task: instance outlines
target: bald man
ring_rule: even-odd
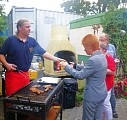
[[[116,50],[114,45],[109,43],[109,38],[108,34],[102,33],[104,34],[100,35],[99,40],[100,42],[104,42],[108,44],[106,50],[106,52],[112,56],[113,57],[116,64],[120,62],[120,60],[116,58]],[[111,92],[111,96],[110,100],[112,108],[113,118],[118,118],[118,115],[116,111],[116,100],[114,91],[114,87],[113,85]]]

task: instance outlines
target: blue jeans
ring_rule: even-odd
[[[111,92],[111,96],[110,100],[112,109],[112,112],[116,112],[115,108],[116,110],[116,99],[114,91],[114,87],[113,85]]]

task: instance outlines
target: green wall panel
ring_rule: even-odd
[[[79,28],[87,26],[90,26],[96,24],[101,24],[101,21],[105,13],[103,13],[95,15],[82,18],[75,20],[71,21],[70,24],[70,28],[72,29]]]
[[[78,63],[81,63],[83,61],[84,62],[88,60],[89,56],[85,55],[78,55]]]

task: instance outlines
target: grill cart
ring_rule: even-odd
[[[29,120],[32,115],[34,117],[34,119],[41,120],[56,120],[60,112],[60,120],[62,120],[62,110],[63,96],[63,80],[61,80],[57,83],[53,83],[37,82],[41,80],[40,79],[36,79],[32,81],[28,84],[28,85],[11,95],[7,97],[3,98],[4,103],[5,119],[5,120],[9,120],[8,115],[9,112],[17,114],[28,115],[28,116],[27,120]],[[37,86],[39,85],[39,90],[45,91],[46,92],[38,94],[29,90],[33,86]],[[46,89],[42,86],[47,85],[49,85],[49,83],[52,87],[53,88],[47,91],[44,90]],[[62,98],[62,99],[58,99],[61,98]]]

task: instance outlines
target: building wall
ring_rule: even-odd
[[[82,39],[85,35],[90,34],[94,34],[94,30],[93,30],[92,26],[88,26],[86,27],[85,27],[73,29],[70,30],[70,40],[73,45],[75,48],[77,53],[81,55],[83,55],[85,53],[84,50],[83,46],[82,45]],[[101,26],[100,29],[99,29],[97,34],[97,32],[95,33],[98,37],[102,32],[103,30]]]
[[[83,17],[83,16],[75,14],[62,12],[52,11],[44,10],[33,8],[16,7],[12,7],[12,8],[8,16],[9,26],[9,35],[15,34],[16,32],[16,24],[19,19],[24,18],[29,19],[30,21],[31,27],[31,31],[30,36],[34,37],[44,49],[46,49],[48,45],[49,41],[51,38],[51,26],[54,25],[64,25],[68,26],[68,31],[70,27],[70,21],[76,19]]]
[[[70,25],[70,21],[76,19],[81,18],[82,16],[75,14],[68,13],[62,12],[49,11],[43,10],[38,9],[37,12],[37,39],[40,44],[45,48],[47,48],[49,42],[46,41],[49,41],[51,38],[51,29],[52,25],[64,25],[68,27],[68,33],[69,31]]]
[[[84,49],[81,42],[82,42],[82,39],[85,35],[90,34],[94,34],[98,36],[103,32],[103,29],[101,25],[101,19],[102,19],[104,14],[98,14],[100,15],[96,15],[83,18],[71,21],[70,24],[70,35],[69,33],[71,43],[75,46],[77,54],[82,55],[87,54],[84,51]],[[97,29],[94,28],[98,26],[99,24],[99,28]]]

